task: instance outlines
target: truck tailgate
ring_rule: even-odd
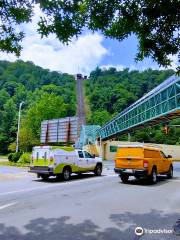
[[[138,169],[142,169],[143,167],[143,159],[138,157],[133,157],[129,158],[123,157],[117,157],[115,160],[115,167],[118,168],[123,168]]]

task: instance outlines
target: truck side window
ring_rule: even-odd
[[[161,152],[161,157],[164,158],[166,158],[166,156],[161,150],[160,154]]]
[[[84,154],[85,152],[85,157],[88,158],[92,158],[92,155],[85,151]]]
[[[84,158],[83,152],[82,151],[78,151],[79,158]]]

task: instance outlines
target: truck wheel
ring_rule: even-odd
[[[94,171],[94,174],[97,176],[101,176],[102,172],[102,166],[101,165],[97,165]]]
[[[48,175],[41,175],[41,177],[44,181],[48,181],[49,177]]]
[[[140,176],[136,176],[134,177],[138,180],[142,178]]]
[[[57,182],[58,181],[62,180],[62,175],[61,174],[57,174],[56,177]]]
[[[154,184],[157,182],[157,170],[154,168],[153,167],[150,177],[150,181],[153,185]]]
[[[129,178],[129,176],[124,174],[120,175],[121,180],[123,183],[127,183]]]
[[[168,172],[167,177],[169,179],[173,178],[173,166],[171,165]]]
[[[71,176],[71,172],[69,168],[67,167],[63,169],[62,176],[63,180],[68,181],[69,181]]]

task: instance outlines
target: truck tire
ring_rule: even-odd
[[[62,174],[57,174],[56,177],[57,182],[58,181],[62,180]]]
[[[135,176],[135,179],[140,180],[142,178],[139,176]]]
[[[153,167],[151,174],[149,178],[150,182],[153,184],[155,184],[157,181],[157,171],[155,167]]]
[[[96,176],[101,176],[102,172],[102,167],[99,163],[95,168],[94,173]]]
[[[127,183],[129,179],[129,176],[125,174],[121,174],[123,175],[119,175],[121,179],[121,180],[123,183]]]
[[[173,178],[173,166],[171,165],[168,172],[167,177],[169,179]]]
[[[44,181],[48,181],[49,177],[49,175],[41,175],[41,177]]]
[[[69,167],[65,167],[63,170],[62,175],[63,180],[65,181],[69,181],[71,177],[71,169]]]

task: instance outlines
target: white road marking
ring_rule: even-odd
[[[27,192],[31,192],[37,190],[46,189],[50,188],[63,186],[65,185],[69,186],[67,185],[74,185],[84,182],[89,182],[97,180],[101,180],[105,178],[112,177],[117,177],[117,175],[113,174],[109,175],[108,175],[101,177],[97,177],[89,179],[84,179],[76,181],[64,182],[59,183],[55,183],[51,185],[37,187],[21,189],[7,192],[1,193],[0,192],[0,196],[10,195],[13,194]]]
[[[3,209],[14,205],[18,203],[16,202],[12,202],[14,203],[11,203],[0,206],[0,210],[2,210]]]

